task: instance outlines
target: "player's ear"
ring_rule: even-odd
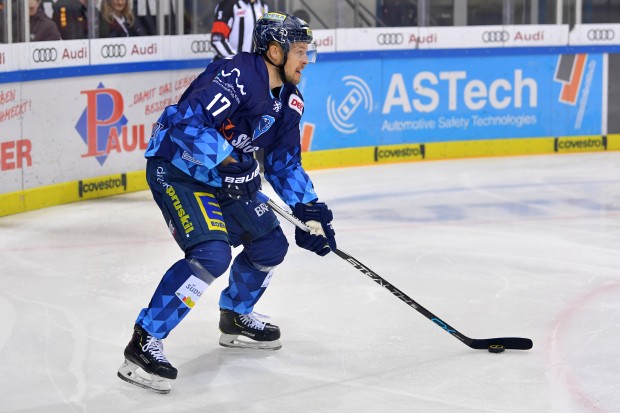
[[[268,51],[267,50],[270,59],[274,62],[278,64],[280,63],[280,61],[283,57],[283,53],[281,48],[280,45],[275,42],[270,42],[269,46]]]

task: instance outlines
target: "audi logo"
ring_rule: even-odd
[[[192,53],[196,54],[201,53],[206,53],[210,51],[211,50],[211,46],[209,41],[205,40],[196,40],[191,43],[191,49]]]
[[[482,41],[486,43],[507,42],[510,38],[510,36],[508,32],[504,30],[501,30],[497,31],[486,31],[482,33]]]
[[[117,58],[125,56],[127,50],[125,44],[107,44],[102,46],[101,50],[101,54],[103,58]]]
[[[33,56],[32,54],[33,61],[37,63],[48,62],[53,62],[57,60],[58,56],[58,51],[54,48],[38,48],[33,50]]]
[[[377,35],[377,43],[380,45],[399,45],[403,43],[404,39],[404,37],[402,33],[381,33]]]
[[[612,40],[615,38],[615,31],[612,29],[590,29],[587,33],[587,39],[591,41]]]

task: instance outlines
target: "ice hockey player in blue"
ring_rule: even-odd
[[[288,243],[274,213],[266,206],[266,198],[261,192],[261,178],[254,151],[264,148],[264,176],[282,200],[289,205],[295,216],[312,228],[310,233],[296,229],[295,240],[299,246],[323,256],[336,248],[330,208],[319,201],[311,180],[301,165],[300,120],[304,110],[303,97],[296,87],[307,64],[315,61],[316,51],[311,30],[303,20],[285,13],[271,12],[261,16],[254,29],[253,36],[256,51],[213,62],[188,88],[177,103],[166,108],[156,124],[145,155],[147,180],[155,201],[161,210],[167,225],[185,255],[164,274],[149,303],[138,315],[131,340],[124,351],[125,360],[118,372],[120,379],[160,393],[168,393],[178,372],[164,356],[162,341],[181,322],[212,282],[230,267],[228,286],[222,291],[219,302],[221,336],[219,342],[222,346],[276,350],[281,347],[279,327],[261,320],[252,310],[270,283],[275,267],[283,261],[288,249]],[[232,261],[231,246],[243,245],[243,249]]]

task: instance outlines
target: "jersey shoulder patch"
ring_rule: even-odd
[[[288,106],[300,114],[301,117],[303,115],[304,105],[303,98],[302,100],[301,96],[294,93],[291,93],[288,100]]]

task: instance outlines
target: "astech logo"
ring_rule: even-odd
[[[127,52],[127,47],[123,44],[106,44],[101,47],[101,56],[104,58],[117,58],[124,57]]]
[[[486,43],[494,43],[505,42],[510,39],[510,34],[505,30],[500,30],[496,31],[486,31],[482,33],[482,41]]]
[[[610,41],[615,39],[615,31],[612,29],[591,29],[587,31],[587,39],[591,41]]]
[[[192,53],[197,54],[206,53],[210,51],[211,51],[211,46],[209,41],[205,40],[196,40],[191,42],[191,49]]]
[[[349,90],[345,97],[340,100],[338,105],[336,100],[330,94],[327,99],[327,114],[333,127],[340,132],[347,134],[355,133],[358,129],[353,120],[351,119],[358,109],[363,108],[362,112],[371,113],[373,106],[373,97],[369,86],[364,80],[356,76],[349,75],[342,78],[341,80],[348,89],[336,88],[336,91],[343,90]]]
[[[33,58],[34,63],[52,62],[56,61],[58,57],[58,52],[56,48],[36,48],[33,51],[32,59]]]
[[[402,33],[381,33],[377,35],[377,43],[382,46],[393,45],[401,45],[404,41],[404,37]]]

